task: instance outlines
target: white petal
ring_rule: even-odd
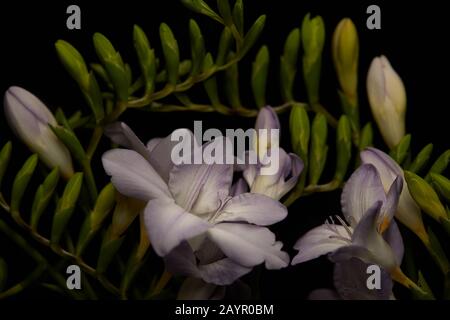
[[[164,198],[171,197],[170,193],[166,184],[147,161],[143,157],[133,150],[118,149],[114,149],[103,154],[102,159],[103,166],[108,175],[112,177],[112,182],[119,192],[127,196],[145,201],[155,198]]]
[[[293,247],[300,252],[293,258],[291,264],[293,265],[311,260],[334,251],[339,248],[350,244],[351,237],[344,226],[331,224],[324,224],[311,230],[299,239]]]
[[[236,222],[243,221],[263,226],[271,225],[284,219],[287,215],[287,208],[279,202],[262,194],[244,193],[229,200],[221,210],[216,219],[214,220],[216,223],[221,222]]]
[[[165,199],[156,199],[149,201],[144,212],[145,223],[150,241],[156,253],[162,257],[168,254],[183,241],[188,240],[203,233],[211,227],[209,223],[187,212],[172,201]]]
[[[287,266],[289,261],[289,257],[286,252],[281,251],[281,243],[275,241],[275,235],[266,228],[252,225],[235,223],[221,223],[208,230],[208,237],[217,244],[226,256],[243,266],[250,267],[260,264],[264,262],[267,269],[279,269]]]

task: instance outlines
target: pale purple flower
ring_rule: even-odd
[[[400,194],[398,206],[394,216],[403,224],[419,236],[424,238],[428,238],[425,228],[423,224],[421,212],[418,206],[411,196],[405,180],[403,171],[399,165],[388,155],[380,150],[370,147],[360,153],[360,157],[363,164],[370,164],[376,167],[381,179],[384,190],[387,192],[393,182],[397,177],[401,177],[403,183],[403,187]]]
[[[277,138],[273,141],[269,139],[271,130],[280,130],[280,123],[277,115],[271,107],[267,106],[259,111],[255,125],[255,129],[257,133],[265,129],[267,130],[267,135],[263,134],[258,134],[258,138],[254,139],[255,143],[255,149],[257,148],[258,164],[248,164],[243,171],[243,176],[250,188],[250,192],[255,193],[263,194],[277,200],[281,199],[285,195],[296,185],[304,166],[303,162],[296,154],[292,153],[287,154],[283,149],[279,147],[278,135],[276,135]],[[273,152],[276,148],[274,155],[278,155],[278,169],[275,174],[266,175],[261,173],[262,168],[267,167],[267,154]]]
[[[51,112],[44,104],[41,100],[28,91],[20,87],[12,86],[6,92],[4,98],[4,111],[9,125],[15,133],[32,151],[37,153],[42,161],[48,166],[52,168],[57,166],[65,177],[69,178],[73,173],[73,167],[70,153],[63,143],[58,139],[49,126],[58,126],[57,121]]]
[[[375,167],[370,164],[364,164],[355,171],[347,182],[341,196],[342,210],[345,220],[336,215],[336,219],[340,224],[335,223],[334,218],[322,225],[311,230],[298,240],[294,247],[299,251],[292,261],[292,265],[314,259],[325,254],[330,254],[329,258],[334,262],[357,258],[367,263],[373,263],[392,271],[400,265],[403,255],[403,242],[396,223],[392,219],[397,207],[399,196],[403,186],[403,181],[399,175],[391,185],[387,193],[385,193],[379,174]]]
[[[110,150],[103,155],[103,166],[112,179],[114,185],[121,194],[148,202],[144,211],[146,226],[150,240],[156,253],[166,259],[167,267],[177,273],[201,278],[206,282],[222,285],[230,284],[244,274],[250,271],[253,266],[264,263],[267,269],[279,269],[287,266],[289,259],[287,253],[281,251],[282,243],[275,240],[274,234],[264,227],[282,220],[287,216],[287,209],[279,202],[261,194],[245,193],[241,187],[234,187],[235,196],[230,192],[233,176],[233,164],[186,164],[174,165],[171,159],[172,148],[179,142],[171,141],[171,136],[161,139],[150,141],[146,147],[125,124],[116,124],[107,129],[107,134],[116,142],[134,150],[120,149]],[[195,139],[189,130],[179,129],[181,134],[195,143]],[[220,143],[224,144],[216,138],[211,144]]]

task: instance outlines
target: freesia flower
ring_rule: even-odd
[[[280,126],[278,117],[271,107],[267,106],[259,111],[256,122],[255,129],[257,133],[261,130],[267,130],[268,135],[260,134],[258,136],[259,141],[256,140],[258,148],[258,164],[248,164],[243,172],[243,176],[250,187],[250,192],[262,194],[266,195],[274,199],[279,200],[295,186],[302,171],[304,166],[303,162],[296,154],[292,153],[287,154],[283,149],[279,147],[278,135],[276,140],[268,139],[271,130],[279,130]],[[266,175],[261,174],[261,170],[267,162],[267,153],[273,152],[276,149],[275,155],[278,155],[278,168],[275,174]]]
[[[406,93],[402,80],[392,67],[388,60],[385,56],[375,57],[370,66],[367,78],[367,90],[369,102],[375,120],[386,144],[391,148],[395,147],[400,141],[405,134]]]
[[[6,92],[4,98],[4,110],[9,125],[15,133],[32,151],[37,153],[42,161],[51,168],[58,166],[62,174],[67,178],[73,175],[72,159],[68,150],[52,131],[49,125],[54,126],[58,125],[53,115],[47,107],[35,96],[23,88],[12,86]]]
[[[384,190],[387,191],[395,179],[400,176],[403,182],[403,187],[401,192],[397,209],[395,213],[396,218],[403,224],[424,240],[429,238],[428,237],[423,224],[422,217],[420,209],[412,197],[406,184],[403,171],[399,165],[388,155],[380,150],[370,147],[360,153],[360,157],[363,164],[370,164],[376,167],[376,168],[379,173]]]
[[[403,242],[396,223],[392,219],[395,212],[403,185],[403,181],[399,175],[391,185],[389,191],[385,193],[379,174],[375,167],[369,164],[364,164],[355,171],[345,185],[341,197],[342,210],[345,220],[337,216],[338,224],[333,220],[311,230],[298,240],[294,247],[299,251],[292,261],[293,265],[313,259],[325,254],[330,254],[329,258],[334,262],[344,261],[353,258],[357,258],[367,263],[373,263],[390,271],[397,269],[401,262],[403,255]]]
[[[250,271],[253,266],[264,263],[267,269],[278,269],[287,266],[289,259],[287,253],[281,251],[282,243],[275,240],[274,234],[264,227],[284,219],[287,214],[286,208],[280,203],[264,195],[249,193],[243,193],[233,196],[230,192],[233,176],[233,164],[182,164],[174,165],[171,159],[171,152],[174,145],[179,142],[171,141],[171,136],[161,139],[150,141],[146,147],[125,124],[117,124],[106,130],[112,140],[133,149],[116,149],[106,152],[102,158],[105,171],[111,176],[112,182],[120,193],[147,202],[144,212],[145,223],[150,241],[156,253],[169,261],[190,259],[191,263],[175,263],[171,264],[185,269],[177,271],[184,274],[191,274],[207,282],[222,285],[229,284],[244,274]],[[190,130],[180,129],[178,133],[189,138],[193,146],[195,139]],[[210,144],[228,145],[216,138]],[[209,258],[197,263],[199,255]],[[220,259],[211,259],[210,254],[217,258],[216,254],[220,253]]]
[[[333,281],[335,289],[317,289],[311,292],[308,297],[311,300],[388,300],[395,299],[392,292],[393,282],[389,272],[381,268],[380,281],[380,289],[369,289],[367,286],[367,272],[368,264],[356,258],[353,258],[348,260],[335,263],[333,275]]]

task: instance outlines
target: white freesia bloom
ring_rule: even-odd
[[[264,227],[285,219],[288,210],[281,203],[261,194],[238,193],[244,189],[238,186],[233,188],[232,192],[233,164],[186,164],[174,165],[171,159],[171,151],[176,142],[171,141],[171,137],[150,141],[146,147],[125,124],[114,124],[106,132],[114,141],[132,149],[116,149],[106,152],[102,159],[105,170],[111,176],[112,182],[121,194],[148,202],[144,211],[145,223],[152,246],[158,255],[165,257],[168,268],[173,272],[203,279],[206,282],[221,285],[229,284],[250,271],[253,266],[264,263],[267,269],[279,269],[288,265],[289,256],[281,250],[282,244],[276,240],[274,234]],[[194,136],[189,130],[179,129],[181,134],[191,141],[192,150],[196,150]],[[227,145],[219,138],[209,144]]]
[[[367,78],[367,93],[372,113],[385,142],[391,148],[397,145],[405,134],[406,93],[405,88],[401,79],[395,71],[385,56],[375,57],[370,66]]]
[[[68,177],[72,176],[73,172],[72,160],[68,150],[52,131],[49,125],[56,126],[58,125],[53,115],[47,107],[35,96],[23,88],[12,86],[6,92],[4,98],[4,109],[7,120],[10,126],[16,134],[32,151],[37,153],[42,161],[51,168],[58,166],[63,176]]]

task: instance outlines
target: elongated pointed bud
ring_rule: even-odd
[[[220,100],[218,94],[217,81],[215,76],[213,76],[203,82],[203,85],[210,101],[213,107],[218,107],[220,104]],[[213,59],[210,53],[208,53],[205,57],[202,68],[205,73],[209,69],[214,66]]]
[[[204,40],[200,29],[198,25],[195,20],[191,19],[189,22],[190,37],[191,47],[192,65],[191,74],[195,75],[200,72],[205,58],[205,49]]]
[[[186,6],[188,8],[194,11],[207,16],[215,20],[220,23],[224,23],[221,17],[213,10],[209,7],[205,1],[201,0],[181,0],[182,4]]]
[[[222,32],[220,38],[219,42],[219,46],[216,58],[216,60],[215,64],[219,66],[225,64],[225,59],[227,58],[231,44],[232,40],[232,37],[231,32],[228,27],[225,27]]]
[[[38,154],[40,158],[45,164],[51,168],[58,167],[66,178],[70,177],[73,173],[72,159],[69,152],[62,142],[57,138],[48,125],[57,126],[56,119],[47,107],[34,95],[22,88],[18,87],[10,87],[5,94],[4,101],[4,109],[9,125],[20,139],[34,152]]]
[[[345,95],[347,96],[353,105],[357,105],[357,83],[358,79],[357,75],[359,52],[359,43],[357,31],[355,26],[351,19],[345,18],[340,21],[333,34],[332,47],[333,60],[340,86]]]
[[[423,179],[417,175],[409,171],[405,171],[405,178],[410,192],[413,198],[421,208],[425,212],[438,222],[440,222],[440,219],[447,219],[447,216],[445,208],[440,201],[438,196],[432,187]]]
[[[71,216],[75,208],[81,188],[83,180],[83,173],[75,173],[71,179],[70,179],[65,188],[62,196],[58,203],[53,219],[51,235],[51,240],[52,244],[57,244],[65,230]]]
[[[42,184],[38,188],[33,201],[31,213],[31,219],[30,221],[32,230],[36,231],[38,223],[42,215],[46,209],[49,203],[58,183],[59,179],[59,172],[58,168],[54,168],[51,173],[47,176]]]
[[[112,183],[108,183],[102,190],[99,195],[95,204],[94,208],[91,213],[91,229],[97,230],[100,226],[104,220],[111,211],[115,203],[116,191]]]
[[[361,131],[360,139],[359,144],[359,150],[361,151],[368,147],[372,146],[373,140],[373,129],[371,124],[370,122],[366,124]]]
[[[180,61],[178,44],[170,28],[167,24],[163,23],[160,26],[160,34],[161,42],[166,64],[166,68],[168,76],[168,82],[173,85],[177,84],[178,76],[178,72]]]
[[[291,101],[294,100],[293,93],[293,87],[296,74],[297,70],[297,66],[298,54],[300,46],[300,29],[296,28],[291,31],[288,36],[285,42],[283,55],[280,59],[280,71],[281,91],[283,99],[287,101]]]
[[[326,118],[323,114],[319,113],[315,117],[312,124],[311,137],[311,146],[309,162],[309,170],[310,184],[314,185],[317,184],[324,169],[328,151],[328,147],[326,143],[327,139],[328,130]]]
[[[371,64],[367,77],[367,90],[368,98],[372,113],[385,142],[391,148],[395,147],[400,141],[405,134],[406,95],[405,88],[401,79],[392,67],[385,55],[374,59]]]
[[[300,156],[301,159],[308,159],[308,151],[310,136],[310,121],[306,110],[304,106],[298,104],[294,104],[291,109],[290,118],[289,122],[290,126],[291,140],[292,148],[296,154]]]
[[[303,62],[303,73],[308,95],[309,103],[314,104],[319,101],[319,89],[321,66],[322,53],[325,40],[325,28],[323,20],[320,16],[315,17],[311,19],[308,13],[303,20],[302,27],[302,39],[304,51]]]
[[[402,163],[406,157],[409,151],[410,144],[411,140],[411,135],[409,134],[405,136],[404,136],[396,146],[391,150],[390,155],[398,164],[402,164]]]
[[[35,153],[34,155],[30,156],[19,171],[16,176],[13,183],[11,194],[11,203],[10,207],[13,215],[17,215],[19,211],[20,204],[25,191],[34,172],[38,161],[38,157]]]
[[[124,101],[128,100],[128,91],[130,84],[130,80],[127,74],[126,68],[120,55],[115,49],[109,40],[103,35],[99,33],[95,33],[93,37],[94,46],[96,51],[97,55],[102,63],[114,87],[117,96],[119,100]]]
[[[244,31],[244,15],[243,0],[236,0],[233,10],[233,21],[236,27],[236,28],[241,35],[243,35]]]
[[[147,94],[151,94],[154,90],[154,84],[156,76],[156,64],[154,50],[151,49],[148,39],[143,30],[139,26],[135,25],[133,32],[134,43],[135,49],[137,53],[142,74],[144,78],[145,84],[145,90]]]
[[[429,182],[431,173],[440,174],[445,171],[447,167],[450,162],[450,150],[445,150],[447,151],[443,152],[433,164],[430,169],[425,179]]]
[[[349,162],[351,157],[351,150],[352,144],[350,123],[347,116],[343,115],[339,120],[337,131],[336,145],[337,151],[337,160],[335,178],[339,181],[343,181],[344,178],[347,171]]]
[[[265,107],[260,109],[256,120],[255,127],[255,134],[257,135],[253,140],[254,146],[253,150],[257,150],[258,157],[260,160],[263,159],[267,152],[271,148],[279,148],[279,136],[280,124],[279,119],[277,115],[274,110],[269,106]],[[262,130],[266,130],[265,135]]]
[[[450,180],[443,176],[439,174],[432,173],[431,176],[432,183],[435,188],[443,197],[449,201],[450,201]]]
[[[418,154],[413,161],[408,170],[414,173],[416,173],[420,171],[428,162],[430,158],[431,154],[433,150],[433,144],[429,143],[431,144],[426,145]]]
[[[242,58],[254,44],[259,37],[264,27],[266,18],[266,15],[261,15],[254,23],[245,36],[241,50],[239,53]]]
[[[58,40],[55,44],[56,51],[61,62],[65,68],[69,73],[74,80],[78,83],[81,88],[87,89],[89,85],[89,73],[85,62],[83,58],[79,52],[69,43],[63,40]]]
[[[263,46],[259,51],[254,62],[252,66],[252,85],[253,93],[255,100],[257,106],[261,108],[265,105],[265,95],[269,63],[269,52],[267,46]]]

